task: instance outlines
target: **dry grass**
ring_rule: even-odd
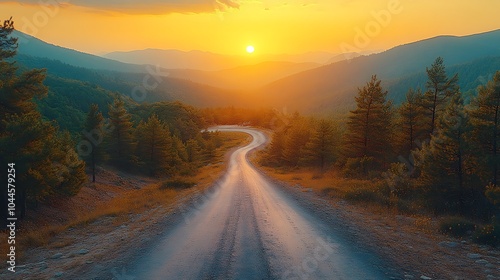
[[[32,247],[48,246],[58,248],[64,247],[75,241],[68,240],[53,240],[56,235],[70,228],[86,226],[105,217],[113,217],[111,225],[116,226],[127,222],[131,213],[141,213],[154,208],[171,205],[175,203],[180,196],[184,197],[198,191],[209,187],[219,178],[226,168],[226,162],[225,157],[229,150],[241,146],[245,145],[251,142],[251,138],[248,134],[236,132],[220,132],[223,139],[223,146],[216,150],[216,156],[211,164],[201,167],[194,176],[180,176],[175,179],[188,182],[197,182],[194,187],[187,189],[160,188],[163,182],[159,180],[140,189],[135,189],[123,190],[113,197],[96,205],[92,210],[84,209],[80,211],[74,211],[76,214],[67,221],[63,221],[57,224],[46,225],[34,223],[34,225],[30,225],[31,230],[25,229],[17,233],[16,246],[16,253],[19,259],[25,250]],[[92,186],[100,189],[104,192],[110,189],[116,190],[116,186],[101,184],[97,184]],[[0,240],[7,240],[8,232],[0,232]],[[7,242],[2,242],[2,252],[7,252],[8,248]]]

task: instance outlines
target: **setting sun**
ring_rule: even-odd
[[[251,46],[247,46],[246,50],[248,53],[252,53],[256,50],[255,49],[254,47],[250,45]]]

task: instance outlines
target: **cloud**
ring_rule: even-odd
[[[164,14],[177,12],[180,13],[197,13],[212,12],[234,8],[234,9],[238,9],[240,6],[239,0],[142,0],[83,0],[23,0],[15,2],[22,4],[41,5],[63,5],[67,4],[94,9],[108,11],[118,12],[130,14]],[[0,0],[0,3],[7,2],[13,2],[8,0]]]

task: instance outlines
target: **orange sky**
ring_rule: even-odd
[[[12,2],[0,0],[0,18],[5,19],[13,15],[17,29],[52,43],[86,52],[100,54],[117,50],[129,50],[150,48],[210,51],[225,54],[244,54],[247,45],[255,45],[255,54],[293,54],[311,51],[326,51],[338,53],[342,50],[365,51],[386,49],[401,44],[444,34],[463,35],[483,32],[500,28],[498,17],[500,1],[492,0],[463,1],[441,0],[293,0],[283,1],[265,0],[261,1],[253,0],[179,0],[113,1],[83,0],[57,1],[64,4],[55,5],[56,0],[33,0]],[[375,15],[380,15],[379,21]]]

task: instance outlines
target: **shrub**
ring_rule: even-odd
[[[473,236],[473,240],[477,243],[481,244],[485,244],[497,247],[500,243],[499,241],[500,233],[500,224],[496,223],[494,223],[481,227],[474,232]]]
[[[471,233],[476,229],[476,225],[473,223],[462,218],[458,217],[450,217],[452,218],[447,218],[441,221],[440,226],[440,232],[441,232],[448,235],[456,237],[463,237]]]

